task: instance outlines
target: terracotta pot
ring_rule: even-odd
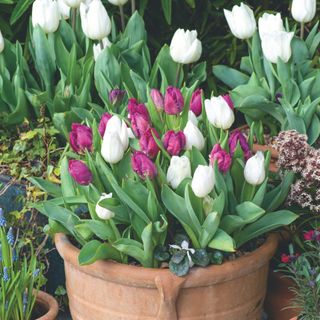
[[[299,310],[290,308],[286,308],[291,305],[292,301],[295,297],[294,293],[289,289],[295,286],[294,282],[280,273],[270,272],[268,282],[268,291],[265,304],[265,308],[267,313],[272,320],[289,320],[299,314]]]
[[[46,312],[46,313],[39,318],[35,319],[38,320],[55,320],[58,314],[59,308],[57,301],[50,295],[42,291],[39,291],[37,295],[36,302],[36,307],[40,307],[40,309]]]
[[[66,284],[71,312],[73,320],[149,320],[153,319],[164,320],[203,320],[261,320],[262,312],[267,286],[267,280],[270,260],[274,254],[278,244],[278,237],[274,234],[270,235],[265,243],[255,251],[233,261],[227,262],[220,266],[210,266],[206,268],[194,268],[186,277],[178,277],[174,275],[167,269],[150,269],[108,261],[98,261],[91,265],[80,267],[78,263],[79,250],[69,242],[68,238],[62,234],[57,234],[55,238],[56,248],[65,261]]]

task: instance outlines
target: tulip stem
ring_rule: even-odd
[[[305,24],[302,22],[301,24],[300,37],[303,41],[304,38],[304,34]]]
[[[76,23],[77,9],[75,8],[71,8],[71,18],[72,28],[74,32],[76,28]]]
[[[176,74],[175,84],[177,88],[179,84],[179,82],[178,84],[180,78],[180,74],[182,69],[182,64],[179,63],[178,66]]]
[[[121,26],[123,32],[125,28],[125,24],[124,13],[123,6],[121,6],[123,5],[119,6],[120,15],[121,19]]]
[[[131,4],[132,14],[133,15],[136,9],[136,5],[135,0],[131,0]]]
[[[102,40],[99,42],[101,50],[102,52],[104,49],[103,41]]]

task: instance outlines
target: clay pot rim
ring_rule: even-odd
[[[59,310],[59,306],[57,300],[46,292],[39,290],[41,291],[38,291],[36,299],[36,303],[37,305],[41,305],[46,311],[48,312],[39,318],[35,320],[55,320],[58,314]]]
[[[80,250],[73,245],[71,243],[65,234],[59,233],[55,235],[55,244],[59,253],[66,263],[71,264],[72,267],[80,271],[102,279],[106,279],[112,282],[141,287],[146,287],[155,288],[154,277],[172,277],[176,279],[183,279],[183,288],[190,288],[202,286],[204,287],[242,277],[255,271],[269,263],[276,250],[279,238],[277,234],[273,233],[268,236],[264,244],[254,251],[232,261],[228,261],[220,265],[214,265],[204,268],[197,267],[192,269],[188,275],[182,278],[172,274],[169,269],[155,269],[117,263],[113,261],[101,260],[86,266],[79,266],[78,261],[78,257]]]

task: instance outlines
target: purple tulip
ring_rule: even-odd
[[[79,160],[69,160],[68,166],[69,172],[72,177],[78,184],[83,185],[89,185],[92,181],[93,177],[91,172],[85,163]]]
[[[88,126],[79,124],[80,123],[73,123],[72,125],[72,129],[69,135],[70,141],[71,146],[75,152],[79,153],[84,152],[87,148],[87,150],[92,151],[93,138],[92,134],[92,130]]]
[[[276,103],[281,104],[281,99],[283,98],[283,94],[279,92],[277,94],[276,92],[275,99]]]
[[[163,110],[164,106],[164,100],[163,96],[159,90],[155,89],[151,89],[150,95],[155,106],[158,111],[159,111]]]
[[[122,101],[123,98],[126,92],[126,91],[119,89],[113,89],[115,90],[111,90],[109,94],[109,101],[114,105]]]
[[[155,129],[153,128],[149,128],[141,137],[139,141],[140,147],[142,152],[144,152],[147,156],[151,158],[155,158],[160,150],[160,149],[155,140],[153,136],[154,135],[159,139],[160,139],[159,135]]]
[[[234,104],[232,100],[230,95],[228,94],[222,96],[225,101],[226,101],[229,106],[231,110],[234,110]]]
[[[247,160],[251,157],[251,153],[249,145],[245,136],[237,129],[238,130],[234,130],[230,135],[229,140],[229,147],[231,155],[233,156],[238,144],[239,143],[242,150],[243,151],[245,160]]]
[[[167,132],[166,133],[163,138],[163,145],[170,155],[175,156],[179,155],[180,153],[184,148],[186,144],[186,138],[183,132],[181,131],[180,131],[176,133],[172,130],[171,130]]]
[[[226,173],[229,169],[231,165],[232,161],[232,159],[229,153],[223,149],[221,148],[220,144],[216,144],[213,148],[209,156],[210,162],[212,166],[216,160],[217,161],[218,167],[221,172]]]
[[[166,91],[165,97],[164,100],[164,110],[167,114],[171,115],[175,115],[180,113],[182,110],[184,106],[184,99],[180,90],[177,88],[170,86],[169,86]]]
[[[131,161],[132,167],[132,168],[143,180],[147,177],[151,178],[150,179],[154,178],[157,174],[157,169],[155,165],[143,152],[137,151],[132,155]]]
[[[197,90],[193,92],[190,103],[190,109],[197,117],[200,116],[200,115],[202,111],[202,89],[197,89]]]
[[[103,137],[106,129],[107,124],[109,120],[112,116],[112,115],[108,113],[104,113],[101,118],[99,125],[98,130],[101,136],[102,137]]]
[[[150,123],[151,123],[149,114],[147,109],[145,105],[143,104],[138,104],[137,100],[133,98],[132,97],[129,101],[128,108],[129,118],[131,122],[132,129],[135,135],[139,138],[151,127]]]

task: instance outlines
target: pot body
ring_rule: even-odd
[[[72,316],[73,320],[148,320],[154,319],[163,320],[255,320],[261,320],[263,305],[267,287],[267,279],[269,267],[269,262],[277,247],[278,239],[276,235],[270,235],[266,243],[254,252],[233,261],[227,262],[220,266],[210,266],[206,268],[194,268],[186,277],[178,277],[174,275],[167,269],[151,269],[121,264],[109,261],[99,261],[87,266],[78,266],[78,259],[79,250],[72,245],[64,235],[58,233],[55,238],[57,249],[65,261],[66,284]]]
[[[289,289],[295,286],[293,281],[288,278],[284,277],[284,275],[280,273],[270,272],[268,283],[268,291],[265,304],[266,311],[269,317],[273,320],[290,320],[300,313],[298,309],[288,308],[292,303],[292,301],[295,297],[294,293]]]
[[[46,313],[42,316],[35,320],[55,320],[57,316],[59,311],[59,307],[57,301],[50,295],[42,291],[39,291],[37,295],[36,302],[36,304],[40,306],[43,310],[46,310]]]

